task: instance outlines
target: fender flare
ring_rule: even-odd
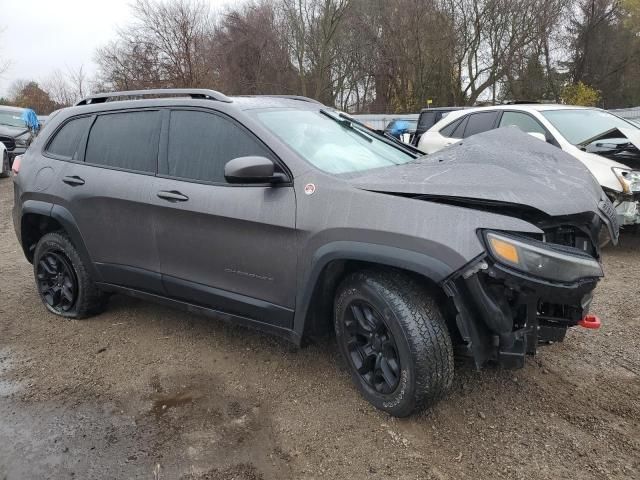
[[[75,219],[69,210],[59,205],[35,200],[28,200],[24,202],[22,209],[22,217],[27,214],[36,214],[50,217],[61,225],[71,240],[86,267],[95,281],[100,281],[100,277],[91,259]],[[27,255],[26,246],[23,244],[23,249]]]
[[[431,256],[418,252],[390,246],[362,242],[344,241],[339,241],[326,244],[319,248],[314,254],[307,274],[301,284],[296,302],[296,309],[293,326],[295,337],[301,341],[312,300],[314,291],[322,273],[327,265],[336,260],[355,261],[362,261],[406,270],[422,275],[439,284],[454,272],[453,268],[440,260]]]

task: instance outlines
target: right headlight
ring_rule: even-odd
[[[538,240],[517,238],[512,236],[489,231],[484,234],[491,255],[496,262],[530,275],[558,282],[572,282],[584,278],[603,277],[603,272],[600,263],[589,255],[571,247],[552,246]]]
[[[618,167],[613,167],[612,170],[622,187],[624,193],[631,194],[640,192],[640,171],[632,170],[627,169]]]

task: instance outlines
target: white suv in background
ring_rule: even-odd
[[[640,128],[634,124],[601,109],[549,104],[526,104],[471,108],[452,112],[422,135],[417,148],[426,153],[433,153],[468,137],[488,130],[514,125],[523,131],[560,148],[577,158],[590,170],[614,204],[621,225],[640,224],[640,209],[638,205],[640,198]]]

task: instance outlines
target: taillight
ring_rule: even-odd
[[[22,161],[22,155],[18,155],[20,156],[16,156],[13,162],[12,167],[12,171],[14,175],[17,175],[19,173],[21,161]]]

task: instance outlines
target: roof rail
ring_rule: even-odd
[[[233,102],[230,98],[219,92],[207,89],[190,89],[176,88],[174,89],[158,89],[136,90],[113,92],[109,92],[91,95],[77,102],[75,106],[87,105],[107,102],[112,99],[121,99],[125,97],[164,96],[188,96],[195,99],[207,99],[229,103]]]
[[[308,97],[296,95],[256,95],[259,96],[266,97],[279,98],[303,101],[316,104],[323,105],[320,101]]]

